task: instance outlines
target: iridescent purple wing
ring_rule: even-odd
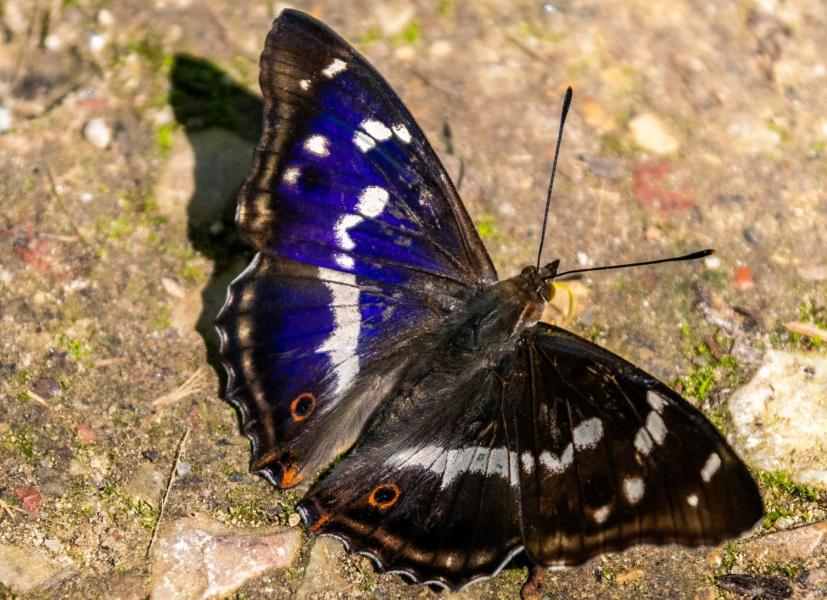
[[[227,301],[218,318],[222,358],[229,373],[228,396],[241,410],[244,431],[253,442],[252,468],[283,488],[294,485],[351,446],[406,360],[406,343],[463,304],[477,286],[496,281],[496,272],[442,165],[414,120],[381,76],[347,43],[320,22],[289,9],[277,17],[262,53],[260,81],[265,101],[263,132],[251,172],[240,193],[236,223],[241,237],[260,253],[229,289]]]

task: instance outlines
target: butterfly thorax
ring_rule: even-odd
[[[471,299],[464,308],[448,320],[441,329],[444,334],[446,329],[451,333],[439,337],[450,347],[446,356],[464,362],[470,358],[482,364],[495,364],[504,353],[509,351],[526,330],[539,321],[545,304],[553,296],[553,286],[542,279],[541,273],[536,267],[528,266],[517,276],[485,286]]]

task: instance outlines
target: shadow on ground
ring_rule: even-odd
[[[235,231],[234,218],[237,191],[246,176],[251,162],[253,149],[261,134],[262,100],[235,81],[224,71],[207,60],[186,54],[178,54],[174,58],[170,76],[169,102],[173,109],[176,121],[184,130],[195,155],[195,187],[187,208],[187,229],[192,248],[213,263],[212,276],[202,292],[202,309],[196,324],[196,330],[204,341],[207,359],[218,375],[223,394],[225,375],[218,355],[218,340],[213,321],[225,298],[227,285],[251,259],[253,252],[241,243]]]

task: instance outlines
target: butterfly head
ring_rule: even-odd
[[[557,272],[560,260],[556,260],[539,269],[534,266],[528,266],[523,269],[520,276],[525,280],[527,286],[531,292],[544,302],[550,302],[554,296],[555,292],[555,287],[552,282]]]

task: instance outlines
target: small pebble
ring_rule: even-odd
[[[290,527],[294,527],[298,526],[301,521],[299,514],[294,512],[289,515],[288,520],[288,524]]]
[[[60,551],[62,547],[61,543],[57,540],[53,538],[48,538],[44,540],[43,544],[46,548],[52,552],[56,553]]]
[[[77,426],[76,431],[77,438],[82,446],[89,446],[95,443],[96,439],[96,433],[90,425],[86,423],[82,423]]]
[[[104,26],[111,26],[114,22],[114,18],[111,12],[106,9],[101,9],[97,15],[98,23]]]
[[[750,268],[746,265],[740,265],[735,268],[734,277],[735,287],[739,290],[744,291],[752,289],[756,286]]]
[[[191,464],[187,462],[179,462],[176,468],[176,474],[179,476],[183,476],[188,474],[191,470]]]
[[[581,251],[576,253],[577,260],[579,265],[584,266],[591,264],[590,257],[586,253]]]
[[[82,203],[88,203],[92,201],[94,197],[93,196],[90,192],[82,192],[84,193],[80,194],[79,199]]]
[[[84,126],[83,133],[84,137],[94,146],[101,149],[105,149],[111,143],[111,130],[103,118],[93,118]]]
[[[153,462],[159,458],[160,454],[157,450],[153,449],[148,449],[141,453],[142,457],[149,461]]]
[[[662,155],[674,153],[680,148],[680,144],[678,140],[659,117],[652,113],[644,113],[634,118],[629,124],[632,135],[636,143],[646,150]]]
[[[430,46],[429,50],[429,54],[434,57],[444,57],[450,55],[453,50],[453,48],[450,42],[446,40],[437,40]]]
[[[36,514],[41,508],[43,500],[41,495],[37,489],[32,486],[25,485],[17,487],[14,491],[14,494],[27,511],[31,514]]]
[[[13,122],[13,117],[11,111],[6,107],[0,105],[0,133],[4,132],[12,128]]]
[[[55,51],[59,50],[62,45],[62,40],[56,34],[50,34],[46,36],[43,42],[46,49],[51,51]]]
[[[711,255],[704,259],[704,264],[707,269],[711,270],[715,270],[719,268],[721,264],[721,261],[719,257],[715,255]]]
[[[174,298],[180,299],[185,298],[186,292],[177,282],[170,278],[162,277],[161,282],[162,286],[167,293]]]
[[[101,51],[105,47],[106,43],[106,39],[104,35],[98,34],[94,34],[88,37],[88,46],[91,51],[96,53]]]

